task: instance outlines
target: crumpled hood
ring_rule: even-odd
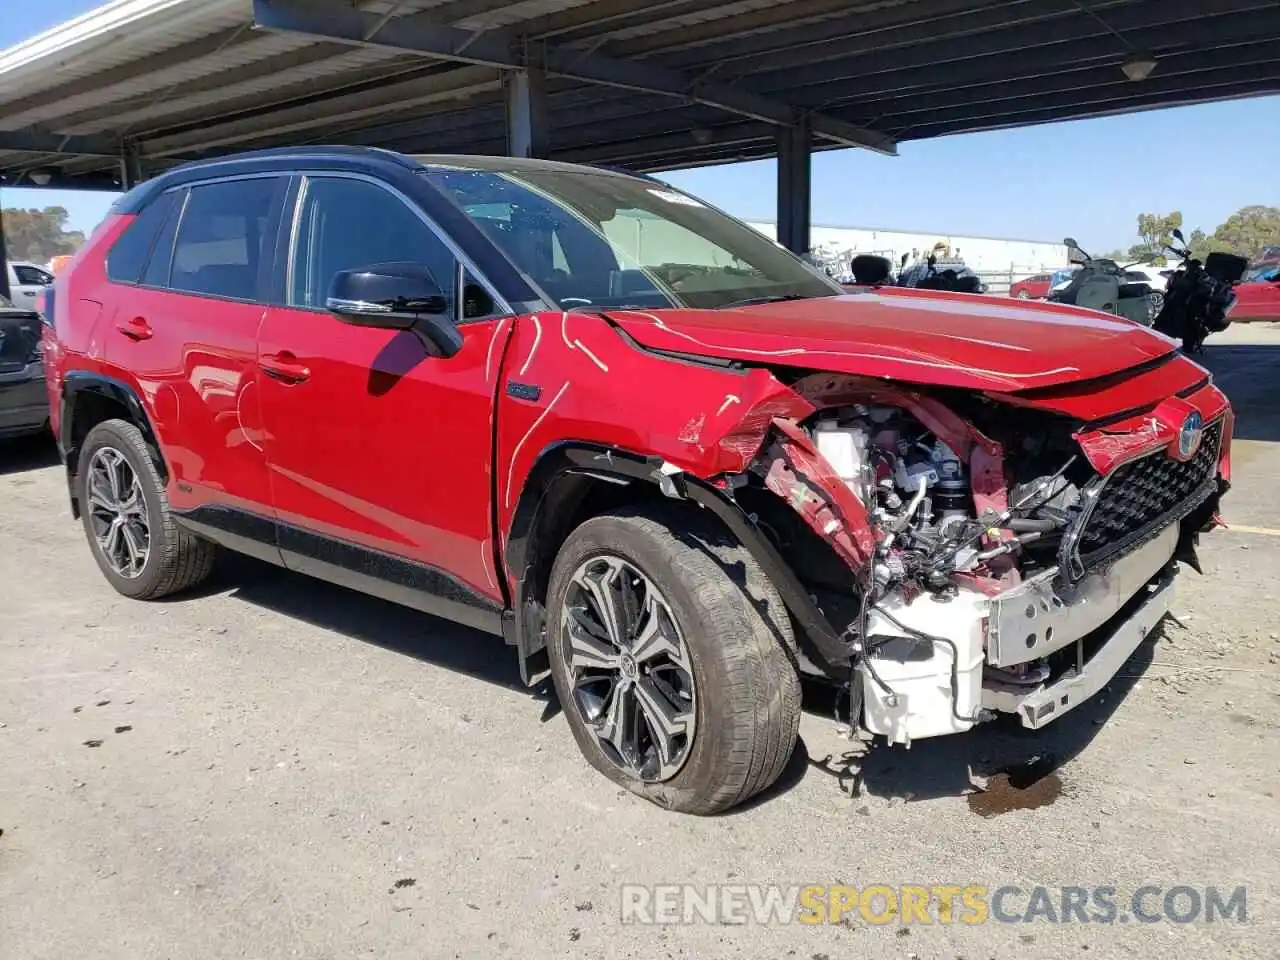
[[[941,386],[1008,392],[1052,386],[1109,375],[1169,354],[1177,348],[1174,341],[1128,321],[1090,310],[1049,303],[1023,303],[1007,298],[896,288],[821,299],[799,300],[720,310],[608,311],[608,316],[640,344],[655,349],[762,364],[792,366]]]

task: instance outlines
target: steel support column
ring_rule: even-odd
[[[128,191],[140,183],[144,178],[141,161],[136,144],[127,141],[121,145],[120,162],[120,183],[123,190]]]
[[[525,158],[545,158],[549,156],[546,85],[544,72],[535,68],[509,71],[504,78],[504,88],[506,104],[507,151],[509,156]]]
[[[11,292],[8,279],[8,271],[4,222],[3,203],[2,196],[0,196],[0,296],[7,299],[11,297]]]
[[[786,248],[796,254],[805,254],[810,248],[811,207],[811,133],[808,124],[803,122],[796,126],[780,128],[777,132],[778,159],[777,164],[777,239]]]

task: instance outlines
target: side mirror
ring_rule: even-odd
[[[1069,249],[1078,249],[1078,244],[1076,240],[1072,237],[1067,237],[1063,239],[1063,244]]]
[[[340,271],[332,278],[325,307],[340,320],[353,325],[415,332],[432,351],[444,357],[454,356],[464,343],[451,317],[451,304],[427,268],[419,263],[402,262],[376,264],[353,270]]]
[[[1176,228],[1172,230],[1172,236],[1180,242],[1185,243],[1185,238],[1183,234],[1180,229]]]

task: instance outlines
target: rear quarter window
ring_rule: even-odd
[[[107,275],[110,280],[118,283],[137,284],[145,267],[157,234],[168,218],[174,199],[172,194],[161,195],[143,209],[112,246],[107,257]]]

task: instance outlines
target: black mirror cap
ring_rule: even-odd
[[[427,268],[422,264],[403,262],[375,264],[356,269],[340,271],[331,280],[325,307],[346,323],[390,329],[411,329],[422,319],[429,317],[448,319],[450,305],[448,300]]]
[[[449,298],[443,292],[427,267],[413,262],[376,264],[335,274],[326,299],[326,308],[342,321],[358,326],[413,331],[433,355],[450,358],[462,348],[463,339],[454,322]]]

